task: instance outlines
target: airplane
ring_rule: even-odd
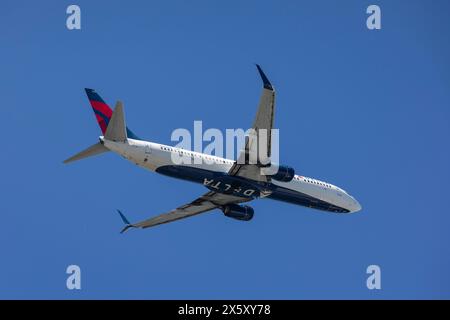
[[[216,209],[220,209],[226,217],[244,221],[250,221],[254,215],[254,208],[243,204],[260,198],[277,200],[324,211],[343,214],[361,211],[361,206],[357,200],[344,190],[330,183],[296,174],[292,167],[269,163],[264,164],[258,159],[251,163],[248,156],[256,143],[253,135],[247,136],[244,149],[240,152],[238,161],[223,158],[147,141],[140,138],[126,126],[123,105],[119,100],[116,104],[114,112],[95,90],[86,88],[85,90],[103,135],[99,136],[99,142],[71,157],[63,162],[68,163],[111,151],[116,153],[133,163],[144,168],[166,176],[186,180],[204,185],[209,191],[193,201],[168,212],[136,223],[131,223],[121,211],[117,210],[125,226],[120,233],[132,228],[147,228],[190,217]],[[258,109],[252,128],[258,134],[262,129],[270,133],[274,122],[275,100],[275,90],[260,66],[256,66],[263,83]],[[180,164],[173,161],[174,154],[208,161],[196,161],[186,164]],[[267,133],[266,146],[266,158],[270,160],[271,144],[271,135]],[[265,174],[261,169],[269,165],[278,168],[270,175]]]

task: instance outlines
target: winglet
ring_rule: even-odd
[[[125,225],[125,226],[121,231],[120,233],[124,233],[126,231],[130,228],[134,227],[125,216],[121,211],[117,209],[118,212],[121,218]]]
[[[272,85],[265,74],[260,66],[261,65],[256,64],[256,66],[261,77],[264,85],[264,88],[270,90],[274,90]]]

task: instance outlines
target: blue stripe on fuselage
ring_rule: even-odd
[[[270,190],[272,193],[267,197],[272,199],[313,208],[326,211],[337,212],[350,212],[346,209],[342,208],[300,192],[276,185],[272,183],[261,183],[238,177],[230,176],[226,173],[179,165],[167,165],[156,168],[156,172],[167,176],[199,183],[204,184],[205,179],[210,180],[219,181],[228,184],[236,184],[240,185],[244,188],[253,188],[258,189],[258,196],[261,191]],[[219,189],[216,190],[207,186],[211,190],[222,193],[229,193]]]

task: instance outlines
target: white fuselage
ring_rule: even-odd
[[[211,189],[215,184],[209,174],[219,174],[224,177],[236,161],[164,145],[140,140],[128,139],[126,143],[109,141],[99,137],[105,147],[119,154],[131,162],[147,169],[182,179],[202,183]],[[280,182],[272,178],[268,193],[259,197],[266,197],[328,211],[352,213],[360,210],[361,206],[352,196],[340,188],[329,183],[295,174],[294,179],[289,182]],[[173,162],[180,157],[184,157],[186,163]],[[248,180],[250,184],[256,182]]]

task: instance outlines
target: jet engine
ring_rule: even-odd
[[[242,206],[235,204],[231,204],[223,207],[222,210],[225,216],[235,219],[243,221],[248,221],[252,219],[254,214],[254,210],[252,207],[248,206]]]
[[[292,181],[295,175],[295,171],[292,167],[286,166],[278,166],[278,172],[273,175],[271,175],[271,178],[282,182],[288,182]]]

